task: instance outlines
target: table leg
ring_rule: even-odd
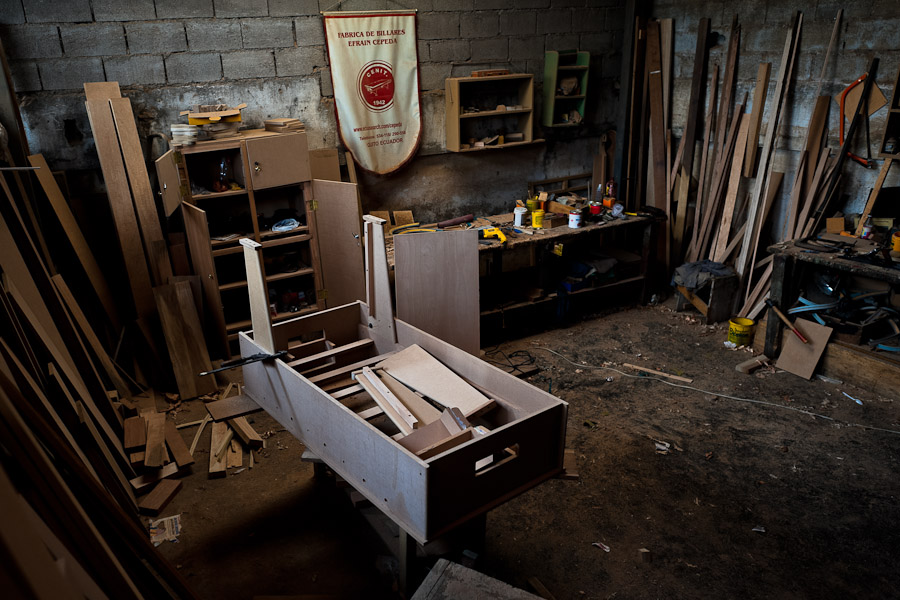
[[[415,574],[415,564],[417,557],[417,541],[404,530],[400,527],[399,532],[400,547],[398,559],[399,565],[399,588],[404,597],[410,597],[417,587],[419,583]]]

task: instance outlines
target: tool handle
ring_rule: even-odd
[[[771,300],[767,299],[766,303],[784,323],[805,345],[808,341],[802,334],[786,316],[774,304]]]
[[[444,228],[464,223],[474,221],[474,214],[469,214],[464,216],[451,219],[437,223],[437,228]]]

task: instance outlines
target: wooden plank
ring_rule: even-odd
[[[140,502],[139,507],[141,514],[152,516],[158,516],[161,512],[181,489],[183,483],[179,480],[165,479],[158,483],[150,493]]]
[[[647,368],[626,363],[623,363],[623,366],[639,371],[663,377],[669,379],[686,383],[692,383],[693,379],[670,374]]]
[[[745,158],[745,147],[748,141],[748,133],[751,125],[747,118],[742,118],[733,155],[733,159],[723,211],[718,233],[717,243],[710,253],[717,262],[727,247],[733,219],[738,192],[741,180],[743,162]]]
[[[653,167],[651,172],[654,203],[655,208],[662,208],[667,215],[671,214],[671,203],[667,180],[668,169],[665,156],[665,130],[663,120],[661,66],[659,34],[659,23],[654,21],[647,24],[647,60],[650,113],[650,134],[652,154],[651,163]],[[661,241],[661,251],[667,273],[670,266],[671,258],[670,236],[664,227],[664,234]]]
[[[173,421],[166,419],[165,432],[165,440],[172,457],[180,469],[194,463],[193,456]]]
[[[224,455],[220,458],[215,455],[227,438],[229,430],[227,423],[219,421],[212,424],[210,451],[209,454],[209,477],[225,476],[227,465]]]
[[[802,231],[806,226],[809,214],[815,202],[816,193],[822,182],[827,168],[830,149],[826,146],[821,149],[817,162],[816,172],[814,176],[811,184],[807,190],[805,200],[794,230],[788,232],[788,239],[795,239],[801,236]]]
[[[365,270],[363,262],[362,231],[362,211],[356,184],[327,182],[314,180],[312,184],[312,195],[316,203],[316,241],[318,245],[327,306],[333,307],[365,299]]]
[[[429,354],[417,344],[413,344],[381,362],[377,366],[399,381],[430,398],[445,408],[457,407],[466,417],[482,412],[493,404],[492,400],[486,397],[469,385],[451,370]]]
[[[759,146],[759,135],[768,89],[769,80],[771,72],[771,63],[760,63],[758,70],[752,108],[749,122],[748,139],[745,152],[743,171],[744,177],[753,177],[756,171],[756,162]]]
[[[707,315],[708,307],[703,301],[692,292],[683,286],[680,285],[675,288],[682,294],[682,296],[697,308],[699,312],[705,316]]]
[[[697,38],[694,59],[694,66],[690,91],[690,98],[687,110],[688,114],[683,136],[685,149],[683,155],[682,164],[689,177],[692,173],[693,159],[699,113],[702,109],[701,100],[708,55],[707,48],[707,43],[711,21],[707,18],[701,18],[698,24]]]
[[[815,322],[802,319],[795,319],[794,327],[799,330],[808,341],[805,345],[794,335],[788,335],[784,343],[784,347],[774,366],[809,380],[814,373],[817,365],[828,344],[829,339],[833,330],[829,327],[821,325]]]
[[[392,211],[394,226],[397,227],[413,224],[415,221],[412,211],[408,210],[401,210],[397,211]]]
[[[818,96],[816,102],[810,122],[807,128],[807,136],[803,148],[809,153],[810,161],[817,159],[826,140],[828,129],[828,117],[831,100],[829,96]],[[814,162],[809,163],[801,190],[804,195],[809,191],[818,165]]]
[[[249,238],[242,238],[239,243],[243,246],[243,253],[246,271],[250,301],[251,322],[253,329],[254,339],[270,354],[275,354],[275,346],[272,331],[272,324],[263,267],[262,245]]]
[[[480,350],[479,266],[477,233],[473,230],[436,233],[406,234],[394,237],[395,280],[397,318],[402,320],[476,356]]]
[[[124,449],[129,450],[146,447],[146,424],[144,419],[138,415],[124,420]]]
[[[708,203],[704,201],[708,188],[707,183],[709,146],[712,135],[712,129],[715,118],[717,86],[719,67],[717,64],[713,71],[710,87],[709,110],[708,108],[705,124],[701,156],[701,161],[696,199],[692,237],[687,254],[687,262],[694,262],[700,253],[696,248],[699,241],[701,222],[701,213]]]
[[[868,200],[863,211],[860,216],[858,225],[855,231],[857,237],[861,236],[866,221],[873,208],[878,197],[882,189],[884,182],[892,164],[892,158],[886,158],[883,164],[873,189],[869,196]]]
[[[87,317],[83,312],[61,275],[57,274],[51,278],[64,303],[81,331],[84,338],[97,358],[121,398],[130,399],[131,395],[128,385],[122,378],[96,334]]]
[[[130,480],[130,484],[136,492],[156,482],[173,475],[179,471],[177,464],[173,462],[164,466],[149,473],[145,473]]]
[[[364,359],[355,363],[338,368],[328,372],[319,374],[307,379],[312,383],[319,384],[323,382],[341,377],[345,377],[354,371],[360,370],[362,367],[374,365],[386,359],[394,354],[394,352],[389,352],[380,355]],[[324,383],[321,387],[324,389]]]
[[[808,151],[802,151],[800,163],[796,174],[787,209],[788,213],[783,232],[782,240],[787,239],[787,233],[795,231],[797,221],[798,213],[801,209],[800,204],[802,200],[802,189],[803,183],[806,178],[806,174],[810,169],[810,156]]]
[[[228,425],[234,430],[235,434],[248,449],[257,448],[262,448],[264,445],[264,441],[246,419],[244,416],[228,419]]]
[[[341,175],[339,157],[337,148],[324,148],[322,149],[311,150],[308,152],[310,172],[310,177],[314,180],[323,180],[341,182]]]
[[[107,281],[89,246],[44,157],[40,154],[28,156],[29,165],[39,168],[34,172],[66,236],[90,282],[97,297],[100,301],[112,325],[118,330],[121,326],[118,311]]]
[[[85,97],[89,101],[105,102],[113,98],[118,98],[122,96],[118,82],[89,82],[84,84]]]
[[[671,102],[673,58],[674,24],[673,19],[669,18],[659,18],[660,35],[661,66],[663,101],[663,123],[667,130],[671,127]],[[667,157],[667,161],[670,165],[672,163]]]
[[[404,436],[408,435],[413,432],[418,422],[387,389],[380,382],[376,383],[377,377],[370,377],[364,372],[358,375],[356,379],[382,410],[385,414]]]
[[[252,399],[248,396],[244,395],[238,395],[232,397],[207,403],[206,402],[205,406],[213,420],[217,421],[223,421],[228,419],[243,416],[263,409]]]
[[[231,440],[225,455],[226,464],[226,468],[238,468],[242,466],[242,461],[243,455],[241,447],[237,440]]]
[[[372,339],[362,339],[351,343],[338,346],[322,352],[288,362],[288,366],[300,370],[300,367],[321,360],[328,358],[365,351],[375,345]]]
[[[115,227],[122,253],[137,317],[149,317],[155,313],[151,288],[150,276],[132,201],[118,140],[109,103],[89,100],[85,103],[103,174]]]
[[[691,181],[691,176],[684,166],[676,179],[676,218],[672,226],[674,246],[673,250],[675,261],[679,263],[683,255],[682,252],[688,206],[688,197]]]
[[[147,467],[155,468],[164,466],[165,460],[166,415],[161,413],[145,413],[145,418],[147,422],[147,431],[144,462]]]
[[[383,371],[379,371],[378,375],[381,379],[382,383],[393,393],[422,425],[427,425],[439,419],[442,412],[433,406],[417,394],[401,383],[389,374]]]
[[[143,152],[138,134],[130,98],[111,98],[109,101],[135,207],[145,250],[149,252],[156,241],[161,243],[162,260],[157,264],[150,264],[154,282],[158,285],[167,283],[172,274],[171,266],[158,215],[153,192],[151,188]]]
[[[213,369],[207,352],[190,285],[187,281],[155,287],[153,293],[156,300],[163,332],[169,352],[180,396],[185,400],[217,391],[217,384],[213,375],[200,376],[199,373]]]
[[[384,239],[384,220],[366,215],[364,217],[366,288],[366,302],[368,309],[368,326],[370,330],[369,337],[376,342],[376,352],[381,353],[393,350],[397,340],[392,303],[389,273]]]
[[[329,392],[332,397],[339,400],[363,392],[364,388],[359,384],[355,384],[337,391]]]
[[[737,73],[737,58],[739,50],[741,29],[737,21],[736,13],[732,20],[730,31],[726,65],[723,72],[722,91],[718,107],[718,121],[716,129],[717,134],[715,150],[716,161],[721,160],[727,144],[726,139],[727,126],[733,101],[734,83]]]
[[[226,326],[218,286],[218,281],[210,241],[206,212],[187,202],[182,202],[182,211],[186,236],[190,253],[194,274],[200,277],[204,296],[207,338],[210,351],[214,356],[223,357],[231,356],[226,334]]]

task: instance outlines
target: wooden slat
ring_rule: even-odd
[[[441,412],[421,397],[387,373],[379,370],[378,374],[382,382],[403,404],[416,418],[423,425],[427,425],[440,418]]]
[[[339,346],[338,346],[322,352],[288,362],[288,366],[297,369],[305,365],[324,359],[356,352],[364,351],[373,346],[373,340],[367,338]]]
[[[182,487],[181,480],[165,479],[158,483],[150,493],[139,503],[139,509],[142,514],[153,516],[157,516],[174,497]]]
[[[194,463],[193,457],[190,451],[181,435],[178,431],[174,421],[167,419],[165,427],[165,440],[172,457],[172,458],[180,469]]]
[[[810,169],[810,156],[807,151],[803,151],[792,189],[788,207],[787,206],[788,214],[784,228],[784,233],[789,232],[793,232],[796,228],[798,214],[801,209],[800,204],[802,200],[802,188],[805,175]],[[782,235],[782,239],[786,239],[787,235]]]
[[[828,165],[829,148],[826,146],[821,149],[817,162],[817,168],[811,184],[807,191],[805,200],[793,232],[788,231],[788,238],[793,239],[800,237],[802,232],[806,225],[809,214],[815,201],[817,191],[821,184]]]
[[[715,260],[719,261],[727,246],[734,214],[738,191],[740,185],[743,163],[745,156],[744,148],[748,141],[748,132],[750,128],[749,118],[742,118],[734,152],[730,176],[717,239],[717,245],[710,251]]]
[[[719,102],[717,119],[715,155],[717,161],[721,160],[727,144],[726,136],[730,113],[732,107],[735,79],[737,70],[736,66],[740,43],[741,29],[737,21],[737,15],[734,15],[731,24],[726,66],[723,72],[722,91]]]
[[[213,375],[199,376],[199,373],[211,370],[212,366],[206,348],[192,294],[190,284],[185,281],[156,287],[153,291],[157,305],[164,335],[171,359],[176,381],[181,399],[188,399],[217,391],[217,385]]]
[[[227,341],[226,326],[211,247],[206,212],[187,202],[181,204],[185,230],[185,234],[190,252],[194,274],[200,277],[205,305],[205,323],[210,352],[215,356],[224,357],[230,356],[229,346]]]
[[[166,415],[159,413],[146,413],[145,416],[147,423],[147,432],[144,462],[146,466],[153,468],[162,467],[165,462]]]
[[[133,198],[145,250],[149,252],[156,242],[163,244],[158,251],[162,259],[150,264],[154,276],[153,280],[158,285],[167,283],[172,274],[171,265],[163,235],[138,133],[130,98],[111,98],[109,101]]]
[[[244,394],[207,403],[205,405],[211,417],[216,421],[221,421],[236,417],[243,416],[261,410],[260,406],[252,399]]]
[[[810,163],[806,171],[806,175],[801,189],[804,196],[808,193],[818,165],[814,160],[819,156],[822,147],[826,141],[828,129],[828,117],[831,100],[830,96],[818,96],[810,122],[807,128],[807,136],[804,145],[804,150],[808,152]]]
[[[143,448],[146,444],[146,424],[144,419],[138,415],[124,420],[124,448],[127,450],[133,450],[137,448]]]
[[[863,211],[860,216],[858,225],[855,231],[856,236],[861,236],[865,223],[875,204],[882,189],[884,182],[892,164],[892,158],[886,158],[882,166],[881,170]]]
[[[750,178],[755,174],[757,153],[759,148],[759,133],[766,100],[771,69],[771,63],[759,63],[755,89],[753,97],[753,104],[749,122],[748,139],[746,147],[743,170],[743,175]]]
[[[227,465],[224,454],[221,458],[216,457],[216,453],[227,438],[229,430],[227,423],[223,422],[214,422],[212,425],[210,450],[209,455],[209,477],[225,476]]]
[[[103,173],[108,197],[137,315],[141,317],[149,317],[155,313],[149,273],[127,179],[110,106],[107,100],[102,102],[87,100],[86,107]]]
[[[235,434],[248,449],[257,448],[262,448],[264,444],[263,440],[256,431],[250,424],[244,416],[228,419],[228,425],[234,430]]]
[[[707,112],[701,156],[701,162],[695,208],[692,238],[687,254],[687,262],[694,262],[699,254],[696,248],[700,231],[702,210],[706,208],[705,196],[707,192],[708,164],[709,147],[712,135],[712,129],[715,119],[717,87],[719,68],[717,64],[713,71],[710,88],[709,108]]]
[[[322,382],[346,376],[355,371],[367,366],[372,366],[386,359],[394,354],[394,352],[390,352],[364,359],[352,364],[341,367],[331,371],[308,378],[310,382],[318,384]]]
[[[239,443],[235,440],[231,440],[231,441],[225,455],[226,468],[238,468],[242,466],[242,462],[243,454]]]
[[[251,322],[253,330],[254,338],[261,347],[271,354],[275,353],[275,346],[272,331],[272,323],[267,290],[263,268],[262,245],[248,238],[244,238],[239,241],[243,247],[243,252],[250,302]]]
[[[399,430],[402,434],[407,435],[413,432],[418,422],[380,381],[376,382],[377,378],[368,367],[364,367],[364,372],[357,376],[357,380]]]
[[[141,475],[130,480],[130,484],[136,492],[158,481],[176,474],[179,471],[177,463],[172,462],[163,467]]]
[[[707,48],[707,43],[711,21],[707,18],[701,18],[699,22],[694,60],[694,67],[691,84],[687,120],[683,136],[685,148],[682,161],[685,170],[690,177],[692,171],[693,159],[697,128],[698,116],[702,108],[701,100],[708,55]]]

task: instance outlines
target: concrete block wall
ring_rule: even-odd
[[[872,56],[880,58],[876,82],[888,100],[900,61],[900,1],[888,0],[852,3],[818,0],[783,2],[776,0],[745,0],[737,4],[721,0],[655,0],[651,14],[658,18],[673,18],[675,30],[674,48],[673,129],[679,136],[685,123],[694,59],[697,26],[700,18],[710,17],[712,31],[719,34],[719,42],[710,52],[709,66],[717,64],[724,70],[732,16],[736,15],[741,26],[741,42],[737,73],[736,99],[748,93],[746,112],[751,112],[758,65],[762,62],[773,63],[765,115],[770,109],[785,40],[794,11],[801,11],[803,18],[799,52],[794,72],[788,110],[783,116],[777,140],[774,168],[786,173],[776,214],[782,218],[807,132],[836,15],[840,8],[844,9],[837,39],[821,83],[821,94],[833,97],[866,71]],[[844,168],[843,188],[848,200],[843,211],[848,214],[861,211],[878,174],[880,159],[873,170],[848,161]],[[876,153],[880,144],[887,110],[883,108],[870,119],[872,153]],[[831,102],[828,143],[833,149],[838,147],[838,105]],[[894,168],[885,185],[900,185],[900,169]],[[854,151],[865,157],[864,130]],[[765,116],[759,142],[765,138]]]
[[[292,116],[305,121],[312,149],[337,145],[332,87],[320,11],[396,9],[397,3],[381,0],[253,0],[66,0],[0,0],[0,39],[7,52],[32,151],[44,153],[55,169],[94,169],[98,164],[83,103],[84,81],[117,81],[135,106],[142,135],[167,134],[172,123],[181,122],[178,113],[196,103],[248,103],[244,118],[251,128],[269,117]],[[483,214],[507,209],[513,199],[525,197],[526,181],[589,171],[599,135],[614,126],[616,87],[620,69],[624,0],[407,0],[402,5],[418,9],[418,45],[424,126],[420,155],[397,176],[363,178],[365,209],[412,208],[423,221],[473,211]],[[508,153],[486,152],[463,157],[444,151],[444,79],[482,68],[504,68],[536,75],[536,101],[539,105],[544,49],[587,49],[593,54],[586,126],[561,133],[535,131],[548,143]]]

